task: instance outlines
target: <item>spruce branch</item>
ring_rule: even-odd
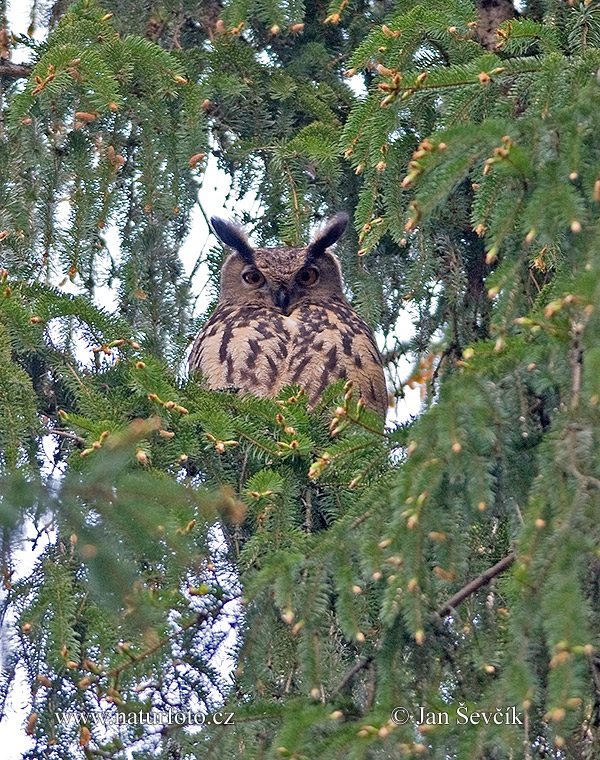
[[[339,694],[352,680],[359,672],[369,666],[374,661],[374,655],[367,655],[346,672],[338,685],[332,693],[332,696]]]
[[[200,627],[211,617],[215,619],[227,603],[239,597],[233,596],[220,599],[218,604],[213,609],[199,612],[193,620],[183,626],[178,630],[158,642],[157,644],[135,656],[130,655],[131,659],[124,663],[103,674],[101,678],[113,678],[117,679],[121,673],[132,665],[141,662],[161,649],[194,627]]]
[[[516,557],[516,553],[512,552],[497,563],[483,572],[478,576],[467,584],[440,606],[436,609],[436,615],[443,617],[449,614],[466,599],[480,588],[488,583],[494,578],[500,574],[512,564]]]
[[[66,431],[48,428],[48,433],[52,435],[56,435],[67,439],[72,440],[81,445],[85,444],[85,439],[73,433]]]

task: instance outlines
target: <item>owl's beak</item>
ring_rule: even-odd
[[[290,292],[285,286],[281,286],[277,290],[272,291],[273,301],[277,307],[285,314],[290,306]]]

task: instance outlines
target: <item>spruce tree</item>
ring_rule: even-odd
[[[599,346],[600,7],[596,1],[469,2],[465,0],[387,3],[159,2],[144,6],[124,0],[34,5],[34,22],[48,29],[43,42],[11,35],[4,6],[0,7],[0,518],[2,529],[2,663],[0,703],[5,711],[14,684],[28,684],[27,758],[274,758],[591,759],[600,755]],[[259,219],[237,212],[258,245],[305,242],[312,226],[343,208],[352,215],[355,230],[338,246],[350,299],[381,337],[392,403],[413,386],[422,391],[419,415],[386,426],[358,403],[353,387],[338,382],[311,412],[301,388],[289,386],[274,400],[208,390],[184,371],[187,347],[210,312],[194,313],[194,287],[179,258],[210,155],[232,180],[232,208],[251,190],[260,200]],[[204,256],[214,296],[223,252],[217,245]],[[398,322],[408,312],[415,323],[413,336],[399,335]],[[36,559],[31,573],[18,567],[24,545]],[[114,309],[98,302],[107,285],[115,294]],[[156,726],[148,714],[185,715]],[[29,51],[23,64],[10,60],[16,47]],[[119,257],[110,246],[110,234],[119,236]]]

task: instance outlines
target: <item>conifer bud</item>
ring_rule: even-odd
[[[376,581],[380,580],[382,577],[382,573],[379,571],[375,571],[372,575],[372,579]]]
[[[498,258],[498,250],[497,246],[493,246],[486,255],[485,260],[486,264],[490,265],[496,262]]]
[[[291,25],[289,29],[292,34],[297,34],[303,31],[304,27],[304,23],[296,23],[298,24]]]
[[[198,164],[202,159],[206,157],[206,153],[200,152],[190,157],[189,161],[189,165],[192,169],[196,168]]]
[[[411,530],[417,525],[419,521],[419,516],[415,513],[408,518],[407,523],[407,527],[410,531]]]
[[[47,688],[51,688],[53,685],[49,678],[41,674],[37,674],[37,679],[40,683],[42,685]]]
[[[30,736],[34,734],[35,728],[38,718],[38,713],[33,711],[30,715],[27,721],[26,730],[26,734]]]
[[[423,644],[425,639],[425,635],[423,629],[418,629],[415,633],[415,638],[416,642],[419,646]]]
[[[295,616],[293,610],[290,608],[286,608],[282,614],[282,618],[285,623],[290,624],[294,621]]]
[[[396,73],[395,71],[384,66],[383,64],[379,63],[376,67],[377,72],[382,76],[386,77],[390,77],[394,75]]]
[[[401,33],[399,30],[393,31],[385,24],[384,25],[383,23],[381,28],[384,35],[388,37],[395,38],[399,37]]]
[[[438,542],[442,542],[446,540],[447,539],[447,535],[448,534],[440,532],[432,531],[428,533],[428,537],[432,540]]]
[[[360,643],[363,643],[365,640],[365,634],[360,631],[358,631],[355,636],[356,641]]]
[[[75,112],[75,118],[82,122],[87,123],[92,122],[98,118],[99,114],[95,113],[85,112]]]
[[[577,220],[573,219],[570,224],[570,228],[572,232],[576,234],[580,232],[581,232],[582,227],[581,223]]]

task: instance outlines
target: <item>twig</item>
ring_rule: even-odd
[[[583,331],[583,325],[578,324],[573,326],[573,339],[571,359],[572,367],[572,387],[571,410],[577,409],[579,403],[581,391],[582,370],[583,366],[583,349],[581,345],[580,338]]]
[[[135,656],[129,655],[131,659],[107,672],[100,675],[100,678],[111,678],[118,677],[120,673],[134,664],[142,661],[156,652],[195,626],[200,627],[210,617],[216,618],[226,604],[238,597],[232,597],[221,600],[217,606],[211,610],[201,612],[190,622],[160,641],[154,646],[146,650]]]
[[[369,666],[374,659],[374,655],[368,655],[357,663],[349,670],[345,674],[337,687],[333,692],[331,696],[339,694],[344,688],[360,671]]]
[[[445,602],[437,609],[436,613],[441,617],[445,616],[481,587],[487,584],[494,578],[510,566],[514,561],[516,557],[515,552],[512,552],[494,565],[486,570],[466,585]]]
[[[74,441],[80,444],[85,444],[85,439],[73,433],[65,431],[48,428],[48,434],[60,436]]]

